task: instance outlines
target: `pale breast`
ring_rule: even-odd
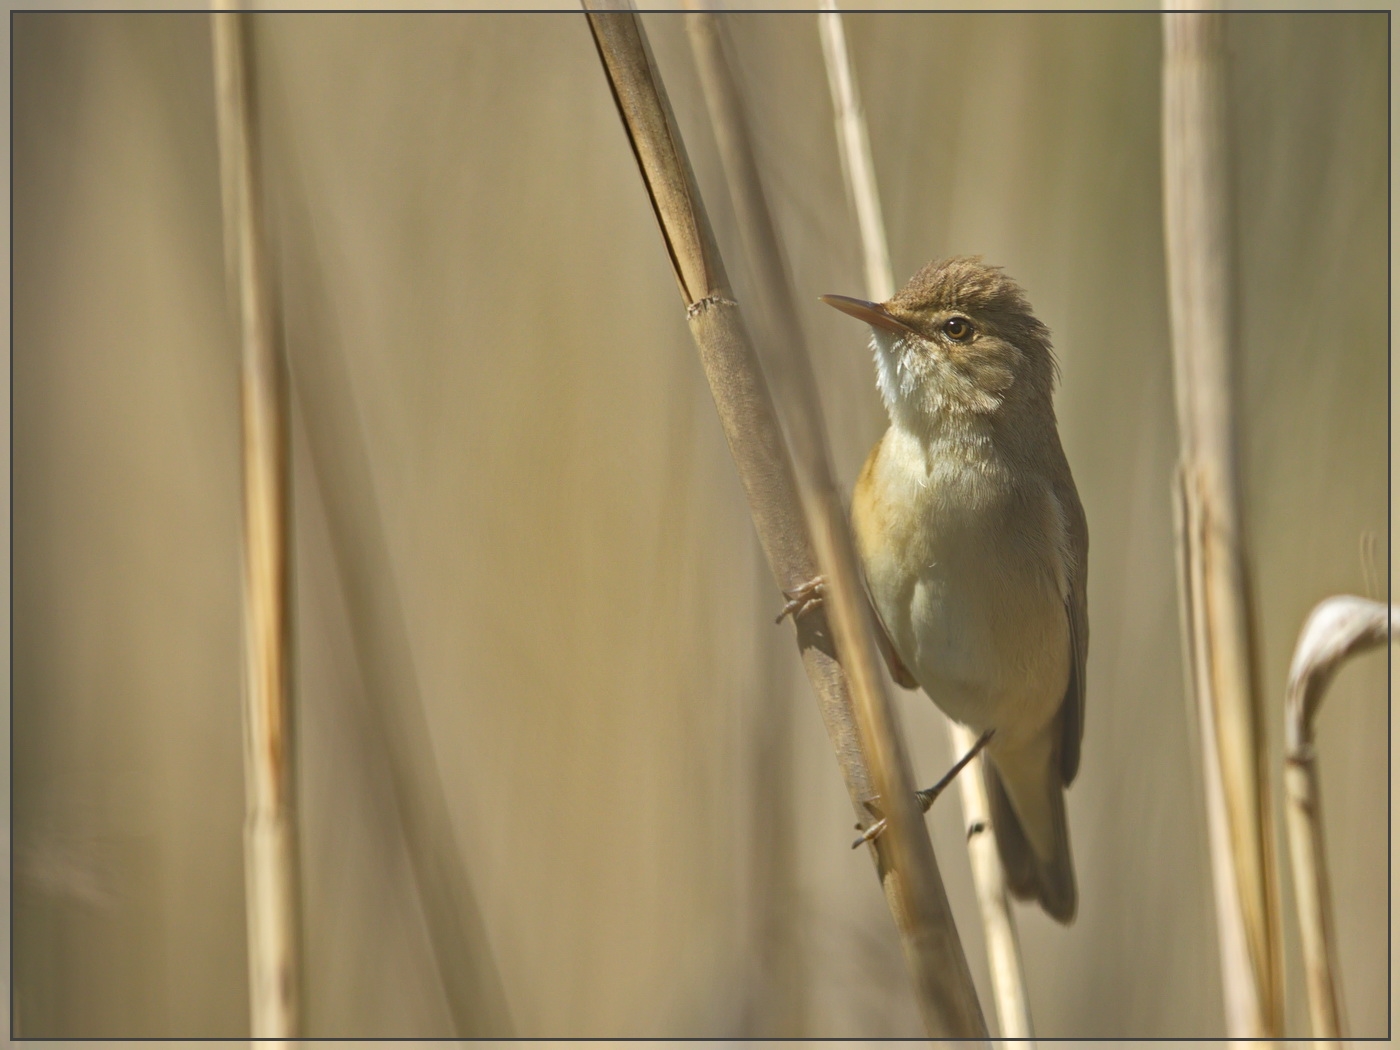
[[[897,652],[922,686],[947,714],[977,730],[997,727],[1004,744],[1006,732],[1033,734],[1056,713],[1070,672],[1068,626],[1064,603],[1063,523],[1051,493],[1022,492],[994,461],[934,454],[931,461],[892,431],[870,457],[854,495],[852,519],[871,594]]]

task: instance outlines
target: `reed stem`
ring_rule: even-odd
[[[979,754],[958,779],[970,860],[987,949],[993,992],[1001,1037],[1030,1040],[1033,1033],[1018,936],[1006,889],[1005,876],[990,828],[990,806],[982,773],[983,758]],[[895,290],[868,131],[849,54],[842,17],[833,0],[824,0],[817,20],[832,98],[843,174],[859,225],[868,296],[874,301],[886,301]],[[966,755],[976,742],[973,732],[945,718],[951,755]]]
[[[296,1039],[301,1029],[299,858],[295,794],[295,743],[290,677],[291,639],[287,380],[275,292],[269,276],[258,180],[257,141],[247,14],[228,9],[211,14],[226,253],[240,321],[242,352],[244,715],[246,807],[245,862],[252,1037],[259,1039]]]
[[[1163,107],[1164,202],[1176,399],[1181,451],[1176,490],[1179,585],[1188,676],[1199,714],[1228,1035],[1270,1040],[1282,1034],[1282,966],[1279,948],[1279,917],[1262,706],[1259,691],[1250,577],[1243,529],[1234,384],[1231,221],[1222,15],[1217,11],[1164,12]]]
[[[826,615],[841,663],[807,656],[818,647],[811,615],[799,618],[799,641],[857,813],[877,794],[890,826],[875,845],[876,862],[901,938],[926,1030],[931,1037],[986,1037],[986,1029],[922,818],[915,801],[913,780],[879,671],[849,530],[831,479],[818,403],[796,406],[803,420],[791,420],[792,455],[784,441],[768,386],[729,286],[704,206],[640,22],[632,8],[584,1],[595,42],[672,260],[688,318],[752,512],[761,543],[780,588],[792,590],[821,573],[827,579]]]
[[[1400,636],[1400,608],[1353,596],[1336,596],[1319,603],[1311,612],[1299,636],[1290,669],[1285,698],[1286,755],[1284,764],[1285,812],[1306,975],[1313,1038],[1339,1049],[1346,1024],[1338,974],[1336,937],[1330,885],[1324,847],[1323,818],[1314,727],[1326,691],[1339,668],[1348,659]]]

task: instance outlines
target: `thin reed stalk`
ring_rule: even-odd
[[[296,317],[289,319],[292,395],[321,506],[350,637],[353,668],[364,694],[366,747],[380,758],[388,774],[387,788],[450,1021],[444,1037],[471,1039],[515,1037],[515,1028],[446,792],[405,621],[403,597],[388,549],[382,508],[377,495],[334,304],[328,301],[311,221],[295,168],[279,170],[286,227],[296,231],[286,240],[285,285],[297,304]]]
[[[1163,109],[1164,203],[1177,413],[1181,447],[1176,490],[1179,587],[1188,676],[1199,714],[1228,1035],[1268,1040],[1282,1035],[1282,969],[1279,945],[1279,915],[1262,706],[1259,690],[1250,578],[1242,521],[1234,383],[1232,267],[1222,14],[1213,12],[1164,12]]]
[[[1005,876],[990,828],[990,806],[981,769],[983,757],[979,754],[958,778],[971,865],[987,947],[989,967],[1001,1038],[1030,1039],[1033,1033],[1018,936],[1006,889]],[[824,11],[816,16],[832,98],[843,175],[859,225],[868,297],[876,301],[885,301],[896,291],[866,122],[847,46],[842,17],[833,0],[823,0]],[[950,719],[945,719],[952,755],[966,755],[976,742],[975,734]]]
[[[823,0],[817,20],[833,107],[844,182],[858,221],[868,293],[874,301],[886,301],[896,290],[865,116],[849,54],[842,16],[833,0]]]
[[[211,14],[226,253],[240,321],[242,349],[244,724],[246,804],[245,862],[252,1037],[294,1040],[300,1033],[302,1017],[298,840],[295,795],[295,746],[290,675],[292,637],[289,593],[290,573],[287,381],[276,299],[269,273],[262,218],[247,14],[225,10]]]
[[[1314,729],[1316,717],[1326,691],[1339,668],[1348,658],[1379,646],[1400,635],[1400,608],[1353,596],[1335,596],[1320,603],[1311,611],[1295,646],[1285,697],[1286,756],[1284,764],[1285,810],[1306,976],[1313,1039],[1328,1041],[1324,1045],[1340,1048],[1345,1026],[1344,1005],[1338,977],[1336,938],[1330,886],[1324,848],[1323,819]]]
[[[734,302],[703,204],[640,22],[630,5],[620,10],[584,0],[595,42],[672,260],[688,318],[751,509],[759,538],[780,589],[795,589],[821,572],[828,583],[824,608],[841,662],[831,661],[818,643],[816,616],[799,617],[799,643],[856,810],[866,819],[865,805],[877,794],[890,826],[875,844],[876,863],[899,931],[926,1030],[931,1037],[986,1037],[986,1028],[914,793],[912,776],[881,679],[848,528],[831,479],[816,401],[796,406],[806,420],[793,426],[791,458],[738,304]]]

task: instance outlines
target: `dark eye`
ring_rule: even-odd
[[[945,334],[950,338],[959,342],[967,340],[973,333],[973,326],[969,320],[960,316],[951,316],[943,323],[942,328]]]

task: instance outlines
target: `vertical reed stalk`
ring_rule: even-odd
[[[914,792],[906,756],[878,672],[868,616],[845,516],[831,484],[818,403],[801,404],[790,459],[763,374],[729,287],[709,222],[640,22],[629,4],[620,10],[584,0],[595,42],[672,260],[690,324],[750,506],[761,543],[780,588],[793,589],[822,572],[828,581],[825,608],[841,664],[812,656],[817,641],[799,624],[799,641],[857,812],[877,793],[889,824],[875,846],[877,864],[900,935],[926,1029],[931,1037],[986,1037],[986,1029]]]
[[[1000,1038],[1021,1040],[1024,1047],[1033,1048],[1033,1030],[1018,934],[1006,889],[1005,875],[991,828],[991,812],[982,771],[983,756],[979,753],[958,778],[970,862],[983,928]],[[977,738],[970,730],[949,719],[947,725],[953,756],[965,755],[975,745]]]
[[[979,903],[1001,1038],[1030,1039],[1033,1035],[1018,937],[1006,890],[1004,873],[990,829],[990,808],[981,768],[984,759],[980,754],[958,778],[972,871]],[[874,301],[887,301],[895,289],[867,126],[846,41],[842,17],[833,0],[823,0],[824,11],[817,18],[834,110],[843,175],[859,225],[868,295]],[[975,742],[975,735],[949,718],[946,722],[952,755],[968,754]]]
[[[845,185],[858,220],[868,294],[876,301],[886,301],[896,291],[865,116],[848,50],[843,20],[834,0],[822,0],[823,13],[816,16],[835,117],[835,123]]]
[[[1284,765],[1285,811],[1306,974],[1313,1038],[1339,1049],[1346,1022],[1338,976],[1336,940],[1330,886],[1324,848],[1323,819],[1314,730],[1316,716],[1325,692],[1343,661],[1400,635],[1399,608],[1352,596],[1336,596],[1322,602],[1310,613],[1296,644],[1285,697],[1286,756]]]
[[[471,877],[464,860],[431,734],[383,519],[334,304],[327,295],[308,196],[297,167],[278,169],[287,230],[282,267],[286,297],[298,305],[288,333],[293,410],[304,431],[315,492],[319,496],[350,636],[350,653],[364,695],[366,747],[379,756],[388,772],[387,787],[450,1019],[445,1036],[460,1039],[511,1038],[516,1034]]]
[[[287,387],[276,300],[269,273],[262,221],[247,14],[224,10],[211,16],[227,261],[238,302],[242,345],[244,694],[244,728],[246,803],[245,850],[252,1037],[295,1040],[301,1025],[298,841],[295,806],[295,750],[290,673],[292,638],[289,592],[290,570]]]
[[[1234,390],[1231,229],[1222,14],[1213,12],[1164,12],[1163,113],[1164,204],[1177,411],[1181,450],[1176,492],[1181,606],[1188,675],[1199,713],[1228,1033],[1233,1037],[1272,1039],[1282,1035],[1282,969],[1263,715],[1259,691],[1250,581],[1242,522]]]

